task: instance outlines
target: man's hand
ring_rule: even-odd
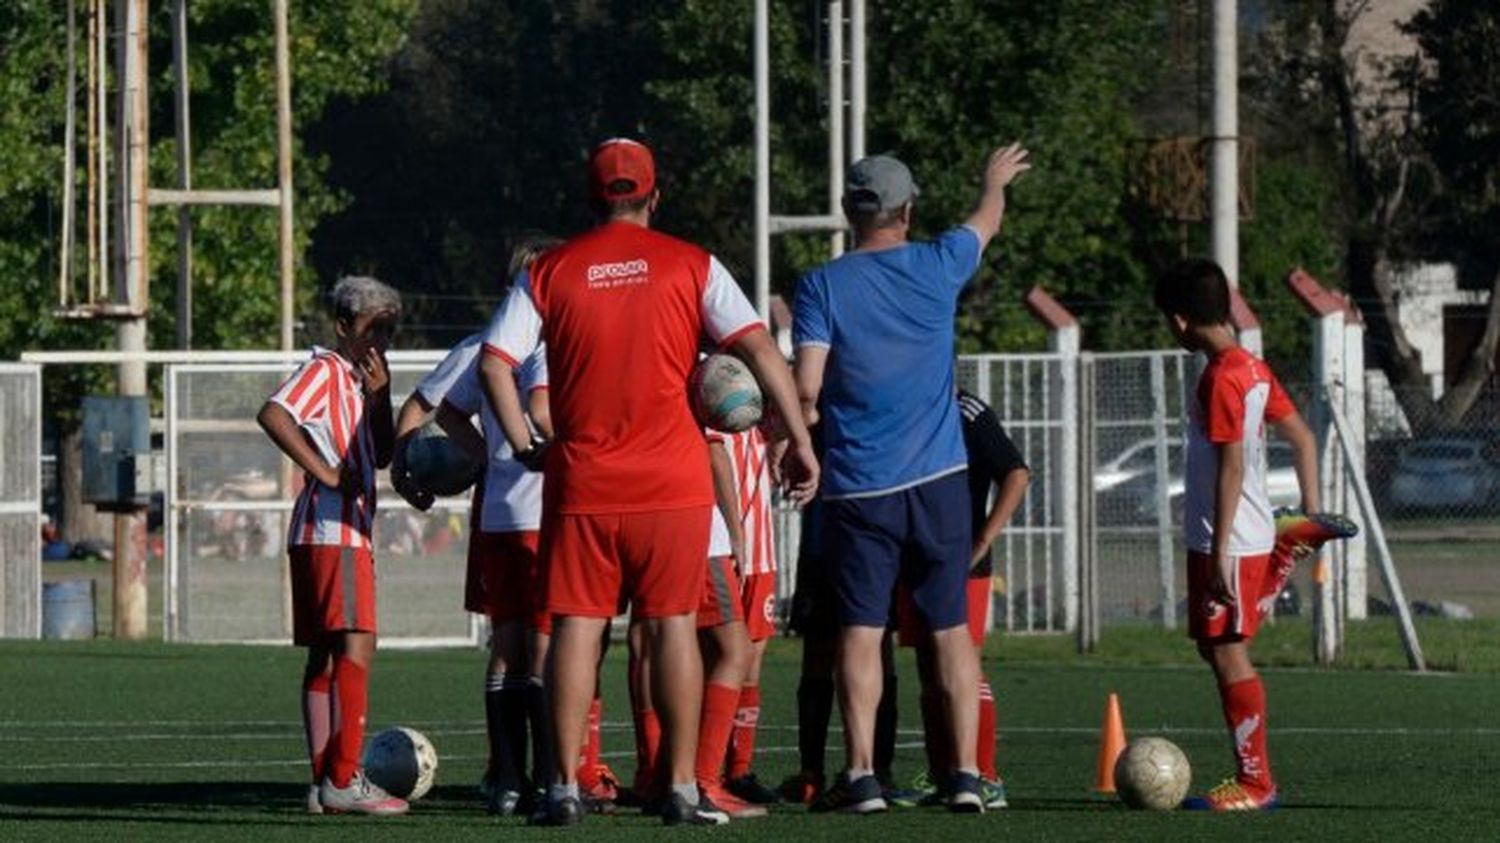
[[[370,348],[359,364],[358,369],[363,382],[366,393],[373,393],[378,392],[388,387],[390,382],[388,365],[383,354],[374,348]]]
[[[804,439],[790,444],[781,460],[781,484],[784,495],[791,501],[794,506],[800,508],[810,502],[816,493],[820,477],[820,467],[809,439]]]
[[[989,156],[983,176],[985,191],[1002,191],[1022,173],[1030,169],[1031,165],[1026,160],[1029,153],[1019,142],[1014,142],[1008,146],[997,149]]]

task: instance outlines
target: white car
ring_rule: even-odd
[[[1272,437],[1267,443],[1268,466],[1266,475],[1268,496],[1273,507],[1298,506],[1301,502],[1301,492],[1294,467],[1293,452],[1289,443]],[[1131,521],[1138,524],[1154,524],[1156,520],[1157,502],[1153,479],[1153,469],[1149,469],[1120,483],[1111,490],[1114,495],[1130,495],[1133,505]],[[1180,523],[1183,509],[1182,500],[1185,486],[1180,465],[1173,465],[1167,491],[1174,523]],[[1154,468],[1154,456],[1148,448],[1146,452]],[[1098,485],[1096,473],[1096,490]]]
[[[1484,507],[1492,501],[1497,489],[1496,468],[1486,459],[1484,443],[1478,440],[1461,438],[1433,438],[1413,441],[1403,446],[1399,452],[1389,487],[1390,502],[1396,507],[1409,510],[1442,508],[1473,509]]]

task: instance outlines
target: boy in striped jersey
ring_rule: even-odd
[[[364,777],[360,762],[367,705],[368,670],[377,644],[372,527],[375,512],[376,470],[390,465],[394,439],[388,368],[384,356],[402,309],[398,292],[373,278],[353,277],[340,280],[331,295],[338,341],[335,349],[314,348],[313,358],[290,377],[269,398],[256,419],[276,445],[306,473],[290,522],[288,548],[294,617],[294,642],[309,649],[302,685],[304,723],[315,785],[308,793],[307,810],[388,814],[405,813],[408,803],[387,793]]]
[[[769,804],[780,800],[775,791],[760,783],[751,769],[760,709],[760,672],[767,645],[775,631],[777,562],[775,554],[767,441],[763,431],[758,427],[736,434],[711,433],[710,442],[717,438],[722,442],[722,456],[732,471],[740,523],[728,525],[736,555],[745,625],[751,646],[725,763],[725,786],[732,795],[754,804]]]

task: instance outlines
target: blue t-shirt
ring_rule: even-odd
[[[849,253],[808,273],[800,280],[794,304],[794,341],[797,346],[825,346],[829,351],[820,401],[826,448],[823,479],[823,494],[829,498],[867,496],[896,491],[963,469],[967,461],[955,388],[954,363],[954,322],[958,295],[979,266],[980,248],[978,233],[962,225],[929,242],[916,242],[885,250]]]

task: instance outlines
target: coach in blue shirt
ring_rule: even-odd
[[[843,206],[854,232],[855,250],[806,274],[799,283],[794,304],[797,384],[806,420],[823,422],[826,450],[823,486],[826,554],[834,568],[841,628],[838,682],[848,758],[830,806],[864,814],[887,808],[873,770],[874,722],[881,692],[880,644],[898,581],[909,590],[922,620],[933,632],[941,696],[947,709],[954,777],[945,786],[951,811],[983,811],[976,760],[978,662],[966,628],[966,585],[972,537],[965,451],[954,381],[954,321],[958,296],[978,267],[981,253],[1001,228],[1007,184],[1028,168],[1026,150],[1015,143],[990,154],[978,207],[966,221],[930,242],[908,241],[913,203],[919,192],[906,165],[889,155],[862,158],[848,170]]]

